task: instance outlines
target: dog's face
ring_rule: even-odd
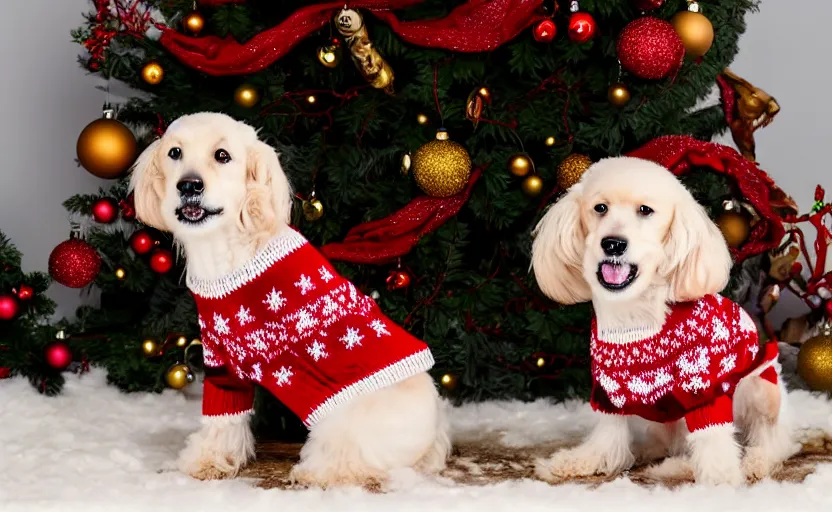
[[[690,300],[721,291],[727,282],[731,265],[731,258],[722,235],[693,197],[669,171],[649,161],[625,157],[602,160],[588,170],[583,180],[551,208],[536,227],[532,256],[535,275],[544,293],[562,303],[582,302],[594,297],[603,300],[633,300],[654,286],[666,287],[668,301]]]
[[[148,225],[172,232],[177,238],[186,242],[194,237],[211,236],[234,229],[249,232],[254,236],[271,232],[277,223],[287,223],[291,203],[291,191],[274,150],[259,140],[254,129],[225,115],[212,113],[201,113],[182,117],[172,123],[162,138],[156,141],[140,155],[134,169],[132,181],[138,218]]]

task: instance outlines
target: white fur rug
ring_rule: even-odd
[[[376,511],[509,511],[513,512],[554,511],[639,511],[766,510],[811,511],[832,510],[832,465],[821,464],[801,483],[766,481],[741,489],[699,487],[687,484],[674,488],[641,485],[625,477],[595,485],[571,484],[554,487],[536,480],[510,480],[466,486],[447,476],[427,479],[407,471],[394,476],[394,491],[380,495],[355,488],[330,491],[263,489],[252,479],[202,483],[168,469],[189,432],[198,426],[200,407],[199,400],[170,390],[162,395],[124,394],[106,385],[103,371],[96,370],[82,377],[70,376],[64,394],[56,398],[41,397],[24,379],[0,380],[0,508],[3,512],[80,511],[227,512],[233,510],[249,512]],[[510,402],[492,402],[455,409],[452,418],[456,439],[464,443],[489,442],[515,449],[572,442],[592,425],[588,405],[577,402],[555,405],[540,401],[529,404]],[[791,404],[804,440],[832,436],[832,401],[799,390],[791,394]]]

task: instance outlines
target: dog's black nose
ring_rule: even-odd
[[[204,191],[204,183],[199,177],[184,177],[177,183],[177,187],[182,197],[191,197],[199,195]]]
[[[609,256],[619,256],[623,255],[627,248],[627,241],[623,239],[619,238],[610,237],[606,237],[601,240],[601,246],[605,254]]]

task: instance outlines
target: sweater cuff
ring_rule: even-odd
[[[713,402],[692,411],[685,415],[686,424],[689,432],[696,432],[713,426],[729,424],[733,423],[733,407],[732,400],[726,395],[719,395]]]
[[[223,386],[215,381],[216,379],[209,376],[205,378],[204,386],[202,408],[203,416],[234,416],[246,413],[252,410],[254,398],[254,387],[249,384],[239,383],[233,387]]]

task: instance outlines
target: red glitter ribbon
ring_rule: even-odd
[[[686,135],[667,135],[655,139],[627,155],[653,161],[667,168],[677,176],[685,174],[695,167],[704,167],[733,178],[744,199],[754,207],[760,218],[753,228],[748,239],[741,247],[730,249],[737,264],[751,256],[763,253],[779,245],[785,233],[782,221],[770,204],[770,195],[775,186],[773,181],[766,172],[731,148],[720,144],[698,140]]]
[[[457,214],[468,199],[475,183],[483,170],[478,168],[473,171],[464,190],[453,196],[445,198],[439,198],[427,196],[419,196],[404,207],[390,216],[356,226],[349,231],[343,242],[327,244],[321,248],[322,253],[331,260],[345,261],[355,263],[385,264],[407,254],[423,236],[435,230],[450,218]]]
[[[391,25],[392,30],[409,43],[425,47],[438,48],[462,52],[481,52],[493,50],[516,36],[523,30],[543,17],[535,13],[544,0],[472,0],[456,8],[445,18],[430,20],[400,22],[390,10],[407,8],[419,4],[424,0],[355,0],[348,3],[349,9],[365,8]],[[344,2],[330,2],[300,8],[278,25],[258,34],[242,45],[229,36],[224,39],[215,36],[191,37],[164,26],[158,27],[163,33],[159,43],[187,66],[214,76],[241,75],[255,73],[269,66],[285,55],[297,44],[330,22],[335,13],[344,7]],[[211,0],[211,3],[228,3],[221,0]]]

